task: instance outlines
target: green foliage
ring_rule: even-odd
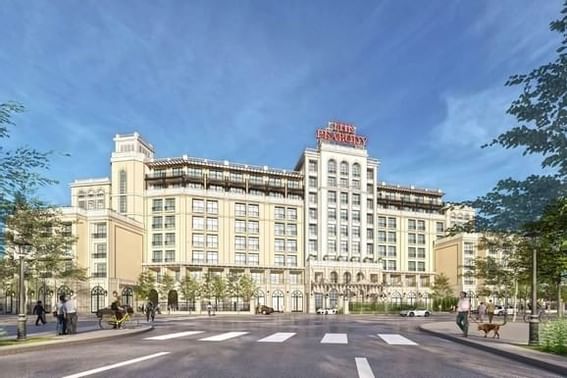
[[[137,283],[134,290],[138,298],[144,300],[148,299],[150,295],[151,290],[155,288],[156,282],[155,275],[150,271],[142,271],[138,277]]]
[[[204,276],[201,282],[200,291],[203,298],[211,299],[213,295],[213,281],[214,277],[212,273],[211,272],[207,272]]]
[[[175,279],[170,275],[166,272],[162,278],[161,283],[159,288],[160,290],[160,296],[164,297],[168,297],[169,292],[175,288]]]
[[[439,298],[450,297],[454,296],[453,290],[451,287],[448,277],[442,273],[436,275],[434,284],[432,287],[432,296],[435,298]]]
[[[226,279],[223,276],[219,275],[214,275],[212,281],[212,289],[211,293],[215,298],[216,302],[220,299],[224,299],[228,293],[228,287]]]
[[[186,300],[196,301],[195,300],[200,294],[200,286],[198,281],[194,279],[189,275],[187,275],[180,281],[180,292]]]
[[[559,319],[545,323],[540,331],[540,349],[546,352],[550,352],[562,355],[567,355],[567,320],[563,319]]]
[[[441,297],[437,298],[434,298],[433,303],[433,308],[431,308],[435,311],[450,311],[458,303],[458,299],[455,297]]]
[[[257,288],[253,279],[248,275],[242,275],[240,278],[240,294],[246,302],[250,301],[253,296],[256,289]]]

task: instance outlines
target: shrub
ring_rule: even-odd
[[[543,327],[540,332],[540,349],[546,352],[550,352],[563,355],[567,355],[567,319],[561,319],[548,322]]]

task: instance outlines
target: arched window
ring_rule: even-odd
[[[340,165],[340,174],[344,176],[348,176],[349,170],[349,166],[347,162],[346,161],[342,161]]]
[[[361,173],[361,168],[359,163],[354,163],[353,166],[352,171],[353,177],[360,177]]]
[[[104,200],[104,192],[103,190],[99,190],[97,193],[96,198],[96,208],[98,209],[102,209],[105,207]]]
[[[331,174],[336,174],[337,170],[337,168],[336,161],[332,159],[328,161],[328,173]]]
[[[365,277],[363,273],[362,272],[358,272],[357,275],[356,280],[358,281],[356,282],[360,282],[363,281]]]
[[[283,312],[284,310],[284,295],[282,291],[280,290],[275,290],[272,294],[272,306],[274,310],[274,311]]]
[[[67,298],[69,298],[72,294],[73,296],[73,290],[72,290],[67,286],[63,285],[57,289],[57,298],[58,300],[60,296],[63,295]]]
[[[132,307],[133,307],[133,289],[130,287],[125,287],[122,291],[122,300],[121,298],[122,304]]]
[[[88,193],[87,208],[88,209],[95,209],[96,204],[95,203],[95,195],[93,191],[89,191]]]
[[[349,272],[345,272],[343,276],[343,279],[344,283],[350,283],[352,279],[351,273]]]
[[[331,283],[338,283],[338,276],[337,272],[332,271],[330,275],[330,279]]]
[[[261,289],[257,289],[254,294],[256,305],[257,306],[261,305],[265,305],[265,296],[264,292]]]
[[[120,193],[119,202],[119,212],[122,213],[127,213],[127,196],[126,198],[127,190],[127,174],[125,170],[121,170],[119,174],[119,195]]]
[[[291,311],[294,312],[302,312],[303,310],[303,295],[301,291],[297,290],[293,292],[291,298],[292,302],[291,307],[292,307]]]
[[[338,295],[338,291],[336,289],[332,289],[329,293],[329,307],[332,308],[337,308]]]
[[[100,286],[95,286],[91,291],[91,313],[95,313],[99,310],[105,307],[105,303],[107,292],[105,289]]]

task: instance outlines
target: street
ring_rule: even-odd
[[[478,350],[422,333],[415,327],[432,319],[365,316],[325,316],[298,314],[274,314],[269,316],[224,316],[188,318],[163,318],[156,321],[154,330],[142,334],[76,346],[50,346],[47,350],[23,353],[1,357],[2,376],[23,377],[79,377],[83,376],[160,377],[363,377],[549,377],[553,375],[541,370]]]

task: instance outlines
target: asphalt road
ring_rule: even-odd
[[[154,331],[119,339],[75,346],[56,346],[44,351],[30,352],[0,357],[1,377],[79,377],[83,376],[102,377],[258,377],[341,377],[512,377],[552,377],[549,373],[511,360],[422,333],[417,329],[417,325],[428,320],[420,318],[378,318],[371,316],[356,317],[278,314],[268,316],[210,317],[212,318],[158,320]]]

